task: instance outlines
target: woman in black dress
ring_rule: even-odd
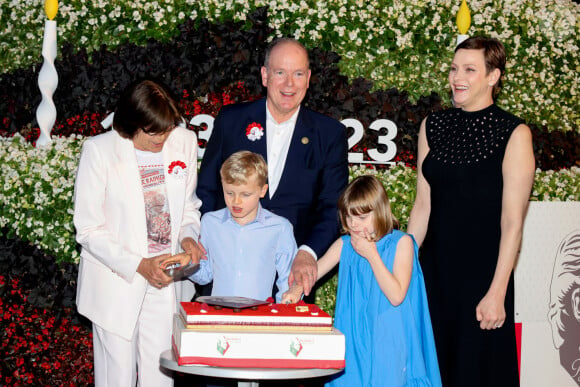
[[[449,73],[449,80],[455,107],[431,114],[422,122],[419,136],[417,194],[407,229],[422,247],[420,257],[424,273],[443,385],[447,387],[462,386],[519,386],[514,319],[513,270],[520,246],[523,225],[534,176],[535,166],[530,129],[518,118],[494,105],[494,97],[500,88],[506,60],[504,46],[494,38],[472,37],[457,45]]]

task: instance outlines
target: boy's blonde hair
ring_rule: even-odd
[[[379,240],[393,229],[398,227],[398,223],[391,211],[389,199],[383,185],[376,177],[369,175],[364,175],[356,178],[348,185],[340,197],[338,203],[338,207],[339,215],[344,233],[351,233],[346,220],[348,215],[362,215],[374,211],[375,231],[374,241]]]
[[[220,170],[221,179],[226,183],[235,185],[242,184],[247,184],[249,179],[255,175],[258,185],[262,187],[266,184],[268,175],[268,167],[263,157],[259,154],[248,151],[240,151],[235,153],[234,153],[225,160]]]

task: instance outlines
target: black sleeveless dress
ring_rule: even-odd
[[[467,112],[457,108],[445,110],[431,114],[426,120],[426,135],[430,150],[423,163],[423,173],[430,186],[431,209],[427,233],[420,254],[420,259],[423,269],[442,379],[443,387],[519,386],[514,319],[513,273],[510,279],[505,302],[507,317],[502,328],[482,331],[476,318],[476,307],[490,286],[498,259],[503,182],[502,177],[502,163],[507,143],[512,132],[523,121],[493,105],[481,111]]]

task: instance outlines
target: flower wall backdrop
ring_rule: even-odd
[[[73,212],[72,203],[74,180],[83,139],[80,135],[66,138],[53,137],[53,143],[46,147],[33,147],[20,136],[9,138],[0,138],[0,163],[3,167],[4,171],[0,178],[0,205],[0,230],[4,230],[8,237],[17,237],[29,241],[54,256],[58,262],[78,262],[79,256],[76,246],[72,216]],[[350,171],[351,178],[364,174],[375,174],[383,183],[388,192],[394,213],[405,229],[415,196],[416,170],[400,163],[388,169],[380,170],[365,166],[351,166]],[[530,200],[553,201],[580,201],[580,168],[573,167],[556,171],[545,171],[537,170],[532,194]]]
[[[179,25],[190,19],[216,21],[235,20],[248,24],[248,14],[260,7],[268,6],[269,24],[275,35],[292,35],[309,46],[337,52],[341,57],[340,69],[350,78],[363,77],[374,82],[376,88],[396,87],[409,93],[413,100],[433,92],[446,95],[446,74],[457,34],[455,18],[461,1],[441,0],[406,0],[402,1],[356,0],[245,1],[239,0],[92,1],[72,0],[59,4],[59,41],[69,41],[79,49],[98,50],[103,43],[112,48],[129,41],[142,45],[150,39],[166,41],[179,34]],[[553,130],[578,131],[579,115],[578,37],[580,5],[569,0],[469,0],[473,23],[467,34],[484,34],[500,38],[509,50],[507,80],[500,102],[509,110],[529,121]],[[43,18],[40,0],[7,0],[0,6],[0,63],[4,72],[37,63],[40,50]]]
[[[430,112],[451,106],[445,81],[457,34],[454,19],[461,1],[412,0],[396,1],[339,0],[265,1],[226,0],[92,1],[73,0],[59,3],[58,24],[59,55],[56,62],[60,83],[54,97],[58,112],[52,145],[40,149],[32,146],[39,133],[34,112],[41,98],[36,81],[41,62],[40,50],[44,17],[42,0],[7,0],[0,4],[0,160],[0,273],[0,318],[3,328],[0,346],[0,385],[86,385],[92,383],[90,328],[74,309],[78,253],[72,223],[72,195],[79,154],[84,138],[103,132],[99,123],[112,109],[120,91],[134,76],[156,76],[170,85],[187,119],[202,113],[215,116],[223,105],[258,98],[264,93],[258,74],[266,44],[276,36],[291,35],[306,43],[311,55],[313,78],[306,102],[311,107],[339,119],[355,117],[366,127],[377,118],[391,119],[398,127],[396,164],[389,168],[351,165],[350,175],[376,174],[388,190],[394,212],[404,228],[414,199],[416,136],[420,121]],[[507,80],[498,104],[528,121],[533,131],[537,169],[531,200],[556,201],[580,200],[579,121],[578,4],[568,1],[471,0],[472,26],[468,34],[482,33],[502,39],[509,52]],[[316,302],[332,314],[337,278],[331,273],[316,292]],[[376,145],[377,134],[367,132],[354,150],[364,152]],[[190,127],[199,133],[204,127]]]

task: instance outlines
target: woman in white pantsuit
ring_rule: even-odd
[[[74,219],[78,241],[82,247],[77,288],[77,306],[79,312],[93,322],[95,386],[172,386],[172,378],[159,367],[158,359],[161,352],[171,347],[172,316],[176,309],[177,301],[191,299],[194,291],[191,281],[174,281],[161,270],[167,259],[198,262],[204,251],[197,245],[200,222],[200,201],[195,194],[197,179],[197,139],[194,133],[178,125],[183,121],[176,104],[164,87],[150,80],[134,82],[124,90],[118,102],[114,117],[113,130],[86,140],[83,147],[76,179]]]

